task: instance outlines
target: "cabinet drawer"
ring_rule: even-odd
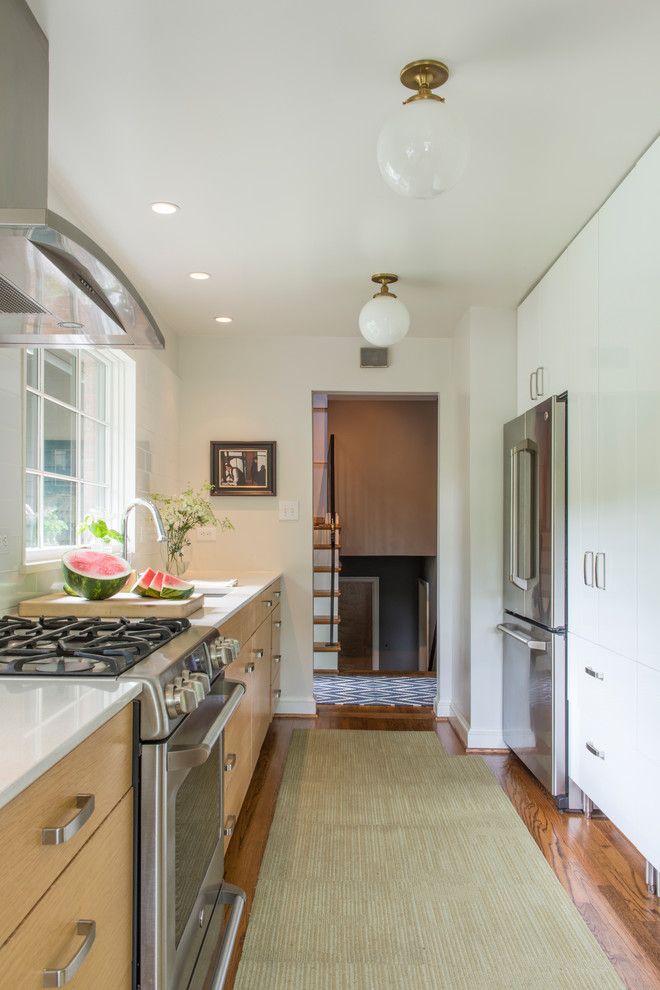
[[[131,786],[132,780],[132,706],[128,705],[0,811],[0,832],[3,840],[0,849],[0,872],[4,894],[0,900],[0,944],[2,944],[73,858]],[[71,821],[80,823],[78,829],[73,823],[70,837],[63,835],[59,844],[44,844],[42,830],[61,828]]]
[[[242,712],[242,706],[239,707],[226,728],[224,738],[224,771],[223,769],[225,812],[237,815],[241,806],[250,781],[253,767],[251,740],[251,720],[249,711]]]
[[[281,655],[281,628],[282,624],[281,613],[281,606],[278,604],[273,611],[272,616],[272,632],[271,649],[272,655]]]
[[[279,580],[272,584],[258,597],[257,602],[259,611],[257,615],[257,623],[259,624],[263,618],[269,615],[279,603],[281,596],[281,589]]]
[[[282,660],[281,659],[281,654],[274,653],[271,660],[271,682],[274,686],[276,681],[278,686],[280,682]]]
[[[95,937],[75,976],[64,984],[68,990],[99,990],[111,987],[115,990],[130,990],[132,949],[132,829],[133,795],[132,789],[123,798],[0,951],[0,990],[40,990],[44,985],[43,970],[65,968],[82,948],[86,935],[76,931],[77,923],[84,920],[95,922]]]
[[[606,743],[611,747],[631,749],[634,743],[636,711],[637,663],[590,643],[569,635],[568,646],[569,696],[572,710],[579,712],[584,732],[598,737],[604,747]]]

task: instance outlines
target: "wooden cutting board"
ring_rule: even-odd
[[[104,601],[89,601],[59,593],[50,594],[21,601],[18,605],[18,615],[25,617],[55,617],[59,616],[133,618],[183,618],[204,607],[204,593],[195,593],[187,600],[170,600],[145,598],[129,592],[117,594],[113,597]]]

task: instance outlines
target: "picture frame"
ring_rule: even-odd
[[[276,441],[210,441],[210,470],[211,496],[276,496]]]

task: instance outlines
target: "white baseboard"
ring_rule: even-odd
[[[275,714],[284,715],[304,715],[315,716],[317,711],[315,698],[280,697]]]
[[[443,699],[438,696],[436,696],[434,703],[434,708],[436,717],[441,718],[449,718],[452,713],[452,709],[451,700],[447,699]]]
[[[482,730],[469,728],[467,739],[467,748],[474,749],[500,749],[508,751],[508,747],[505,742],[500,731],[495,729],[489,730]]]
[[[449,720],[452,727],[466,747],[468,744],[468,737],[470,730],[470,726],[465,716],[451,703],[450,705]]]

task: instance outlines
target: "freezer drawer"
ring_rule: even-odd
[[[504,426],[504,564],[503,585],[505,610],[550,628],[563,628],[565,624],[565,563],[566,545],[565,496],[566,472],[565,468],[566,406],[565,400],[552,397]]]
[[[498,628],[503,633],[503,736],[506,743],[552,795],[563,805],[562,800],[568,791],[567,767],[566,640],[563,634],[551,633],[537,626],[517,619],[507,614]]]

